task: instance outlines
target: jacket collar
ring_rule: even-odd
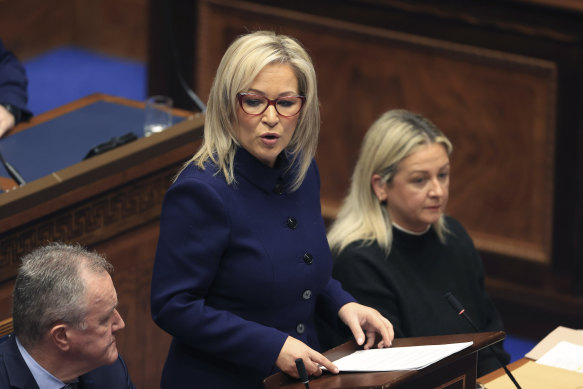
[[[289,168],[290,162],[284,151],[279,155],[273,168],[264,164],[257,159],[244,148],[240,147],[236,150],[234,162],[234,167],[237,174],[243,177],[254,185],[258,187],[266,193],[274,192],[277,188],[289,186],[290,175]]]
[[[18,349],[15,336],[11,334],[2,346],[4,349],[3,355],[4,355],[3,361],[5,365],[11,387],[22,389],[39,389],[39,388],[36,382]]]

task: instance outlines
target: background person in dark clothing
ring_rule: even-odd
[[[28,95],[27,89],[28,85],[28,81],[25,70],[15,55],[5,47],[0,39],[0,138],[9,130],[22,121],[28,120],[33,114],[27,109]]]
[[[482,331],[495,331],[503,329],[502,321],[484,287],[484,277],[481,259],[466,231],[458,221],[444,215],[448,199],[451,143],[436,126],[424,117],[402,110],[393,110],[384,114],[374,123],[365,136],[353,176],[349,194],[328,234],[328,238],[334,257],[333,277],[362,304],[373,307],[390,320],[394,327],[396,337],[412,337],[475,332],[471,325],[453,311],[443,294],[450,292],[464,305],[467,313]],[[483,375],[499,367],[492,351],[485,350],[479,353],[478,376]],[[496,346],[508,363],[509,356],[498,342]],[[340,342],[342,337],[331,341],[328,336],[328,348]]]

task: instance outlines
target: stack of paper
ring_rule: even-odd
[[[541,340],[530,352],[524,356],[528,358],[536,361],[561,341],[565,341],[577,345],[583,346],[583,330],[573,329],[561,326],[558,327]]]
[[[535,361],[529,361],[512,370],[513,375],[522,388],[531,389],[546,389],[583,388],[583,350],[583,331],[559,326],[550,333],[529,352],[526,357]],[[515,389],[514,385],[506,375],[485,382],[487,389]]]
[[[566,341],[561,341],[537,360],[537,363],[541,364],[565,369],[581,373],[583,373],[583,347]]]

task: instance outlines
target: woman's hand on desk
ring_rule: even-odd
[[[373,347],[377,333],[383,338],[377,345],[378,348],[391,347],[394,336],[394,332],[393,327],[389,320],[384,317],[375,309],[356,303],[348,303],[341,307],[338,313],[340,318],[350,329],[358,345],[363,345],[365,339],[364,337],[366,331],[366,344],[364,344],[364,350]]]
[[[280,370],[293,377],[299,378],[295,361],[295,360],[302,357],[308,376],[318,376],[323,373],[319,366],[324,366],[329,371],[335,374],[339,372],[337,367],[334,364],[321,354],[307,346],[306,344],[290,336],[288,336],[284,344],[276,361],[276,365]]]

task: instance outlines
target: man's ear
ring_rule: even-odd
[[[51,340],[55,345],[57,347],[62,351],[67,351],[70,347],[70,340],[68,334],[68,328],[69,328],[67,324],[57,324],[51,328],[50,332],[50,336]]]
[[[371,180],[371,185],[374,192],[379,201],[382,202],[387,200],[387,184],[385,183],[380,175],[376,173],[372,175]]]

